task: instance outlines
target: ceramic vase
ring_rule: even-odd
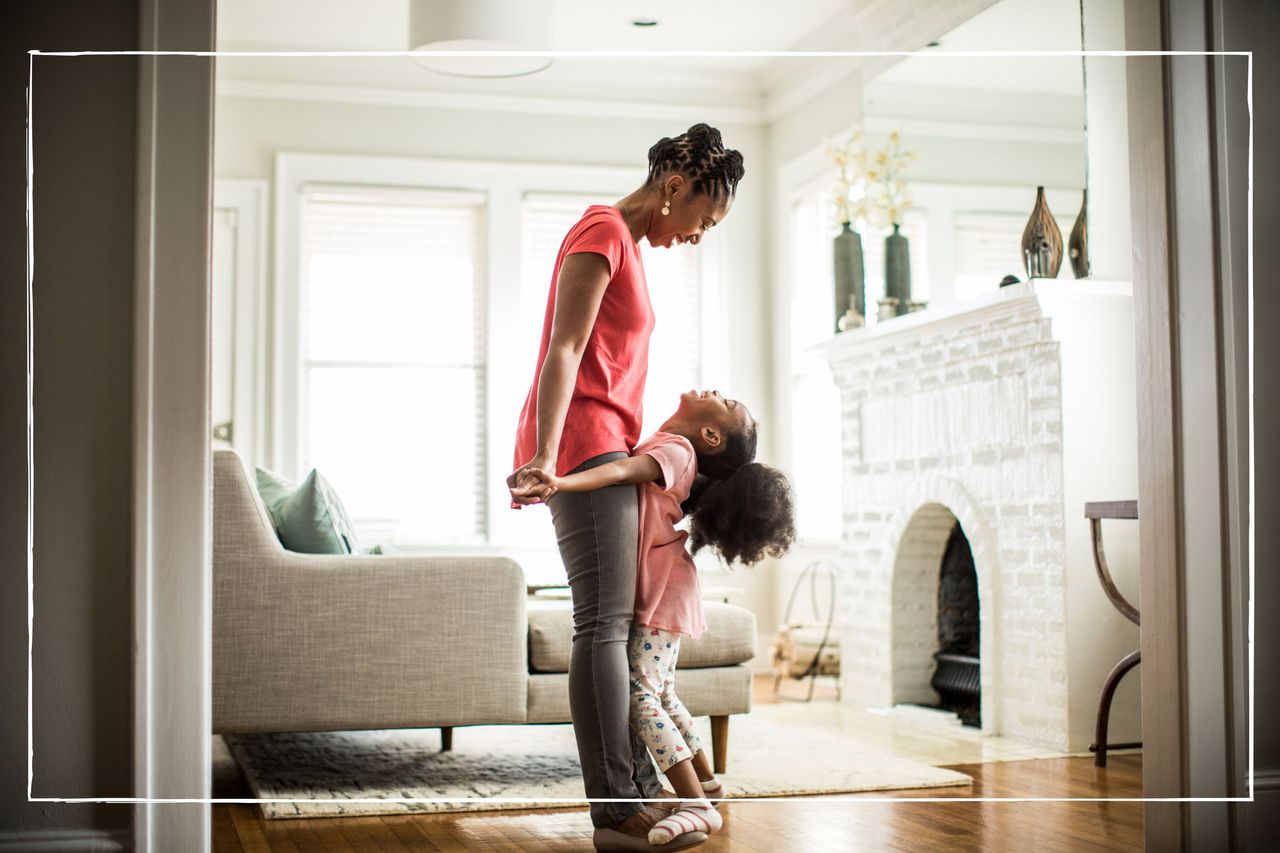
[[[865,278],[861,235],[852,229],[849,222],[844,222],[840,233],[833,239],[834,313],[835,331],[842,331],[839,324],[849,310],[853,309],[859,317],[865,317]]]
[[[1043,186],[1037,188],[1036,202],[1023,233],[1021,244],[1025,267],[1029,278],[1056,278],[1063,256],[1063,245],[1061,233],[1048,207]]]
[[[1082,203],[1079,213],[1068,240],[1068,255],[1075,278],[1082,278],[1089,275],[1089,266],[1087,232],[1087,189],[1082,192]]]
[[[911,300],[910,285],[910,263],[908,238],[900,233],[900,224],[894,223],[892,233],[886,237],[884,258],[885,268],[885,296],[897,299],[896,312],[899,315],[906,313]]]

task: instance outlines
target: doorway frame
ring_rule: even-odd
[[[134,788],[134,849],[141,851],[208,850],[211,844],[211,600],[210,271],[210,243],[212,206],[214,59],[209,55],[176,57],[145,55],[139,57],[135,252],[134,427],[132,492],[134,504],[135,677]],[[140,0],[140,51],[214,51],[216,0]]]
[[[1251,411],[1248,392],[1248,315],[1238,309],[1249,299],[1249,274],[1239,261],[1250,235],[1239,228],[1249,205],[1225,174],[1249,158],[1248,142],[1227,131],[1230,122],[1240,120],[1224,88],[1226,56],[1131,57],[1126,61],[1138,401],[1143,764],[1144,798],[1251,797],[1249,728],[1252,695],[1248,682],[1249,506]],[[1174,800],[1144,804],[1144,834],[1146,850],[1244,849],[1241,801],[1192,803]],[[1125,0],[1127,50],[1223,51],[1222,32],[1210,32],[1209,21],[1222,12],[1222,0]]]

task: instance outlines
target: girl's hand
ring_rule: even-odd
[[[543,502],[555,492],[548,492],[540,481],[530,476],[529,472],[534,469],[544,471],[554,471],[556,466],[555,458],[539,454],[508,476],[506,483],[511,494],[512,502],[517,509],[523,506]]]

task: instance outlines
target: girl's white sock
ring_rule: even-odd
[[[680,807],[655,825],[648,834],[648,839],[651,844],[662,845],[681,835],[691,832],[700,831],[710,834],[721,828],[723,821],[718,812],[708,799],[703,798],[696,800],[685,800]]]
[[[723,786],[719,779],[713,777],[713,779],[706,781],[700,781],[705,797],[711,802],[713,806],[718,806],[719,802],[724,799],[725,793]]]

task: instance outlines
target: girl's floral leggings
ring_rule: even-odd
[[[630,718],[632,726],[648,747],[660,769],[664,772],[677,763],[702,751],[701,743],[694,731],[691,716],[676,694],[674,676],[679,650],[679,635],[635,623],[632,628],[628,643],[630,690]]]

